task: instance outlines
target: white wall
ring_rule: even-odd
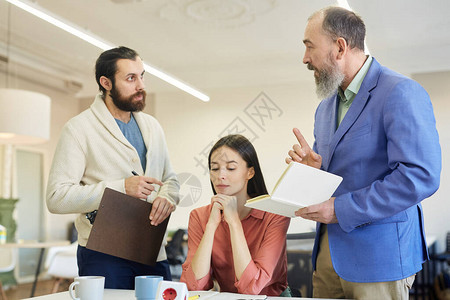
[[[164,128],[173,166],[177,173],[191,173],[200,180],[202,191],[199,201],[195,203],[184,201],[172,216],[169,225],[170,230],[180,227],[187,228],[189,213],[193,208],[208,204],[212,193],[208,177],[196,163],[195,158],[203,158],[202,166],[206,167],[206,157],[199,155],[203,150],[207,154],[211,147],[210,142],[215,141],[236,117],[240,117],[258,136],[253,142],[258,153],[269,192],[285,167],[284,159],[289,149],[296,141],[291,131],[294,126],[302,130],[309,143],[313,143],[313,117],[318,101],[314,91],[315,87],[312,81],[294,85],[236,88],[208,91],[212,100],[207,104],[182,93],[161,93],[156,95],[155,115]],[[446,85],[432,77],[427,83],[437,83],[425,86],[431,95],[436,114],[443,155],[443,168],[440,191],[423,202],[427,235],[436,237],[438,244],[438,250],[443,251],[446,232],[450,230],[450,224],[447,220],[450,215],[450,208],[444,195],[449,194],[449,181],[446,175],[450,167],[446,155],[450,146],[450,98],[445,91]],[[272,120],[268,120],[263,132],[243,111],[263,91],[282,111],[282,116],[274,115]],[[289,232],[306,232],[314,228],[314,223],[297,218],[292,220]],[[189,190],[185,184],[181,190],[183,196]],[[247,132],[243,135],[251,137],[252,133]]]
[[[275,182],[285,167],[284,159],[289,149],[296,141],[291,131],[294,126],[302,130],[308,141],[312,143],[313,114],[318,103],[314,90],[314,84],[311,77],[311,81],[296,84],[259,87],[231,88],[207,91],[211,98],[210,103],[204,103],[182,92],[162,93],[156,94],[154,103],[148,107],[150,113],[154,109],[154,114],[164,128],[173,166],[177,173],[191,173],[198,179],[202,189],[200,199],[192,205],[187,198],[171,217],[169,228],[187,227],[189,214],[193,208],[207,204],[212,194],[209,180],[202,167],[196,165],[195,158],[203,159],[202,166],[206,167],[205,157],[200,154],[203,150],[207,154],[210,148],[210,143],[217,140],[236,118],[240,118],[253,132],[243,132],[249,137],[256,137],[253,142],[258,153],[268,189],[272,189]],[[443,167],[440,190],[429,199],[423,202],[427,235],[435,236],[438,240],[438,249],[443,251],[446,231],[450,231],[450,223],[447,219],[450,215],[450,208],[444,196],[450,193],[448,174],[450,169],[449,160],[446,156],[450,147],[450,97],[446,89],[450,78],[449,72],[414,76],[429,92],[434,106],[443,154]],[[77,114],[92,102],[92,99],[77,99],[72,95],[27,82],[16,80],[12,88],[28,89],[46,94],[52,98],[51,127],[51,141],[34,147],[44,152],[44,173],[46,182],[54,151],[61,130],[66,121]],[[256,103],[261,104],[259,96],[262,91],[280,108],[273,112],[272,118],[266,118],[262,129],[244,112],[247,106],[253,107]],[[75,215],[54,215],[45,211],[45,226],[47,239],[59,239],[66,238],[68,224],[74,220]],[[291,223],[290,232],[299,232],[310,231],[315,225],[311,222],[295,218]],[[185,183],[181,190],[184,195],[189,189]],[[260,113],[268,113],[263,108]]]
[[[212,195],[209,177],[204,170],[207,166],[207,156],[212,145],[219,137],[228,133],[226,129],[230,129],[232,133],[236,133],[236,128],[252,141],[257,151],[269,192],[286,166],[284,161],[288,151],[296,141],[295,137],[292,133],[292,128],[296,126],[303,131],[308,141],[313,142],[312,131],[314,110],[318,103],[313,89],[309,88],[312,83],[299,84],[294,85],[236,88],[208,91],[211,98],[211,102],[205,103],[183,93],[156,94],[155,115],[164,128],[173,166],[177,173],[191,173],[199,179],[202,189],[200,199],[195,203],[183,200],[171,218],[169,226],[172,230],[181,227],[187,228],[190,211],[194,208],[208,204]],[[262,114],[266,114],[264,126],[259,127],[245,112],[248,105],[252,110],[256,105]],[[311,231],[314,227],[314,223],[305,220],[293,219],[290,231]],[[271,115],[263,106],[262,98],[269,104]],[[181,186],[182,198],[188,190],[187,184]],[[261,97],[261,92],[265,93],[266,97]],[[201,160],[200,166],[195,159]],[[239,124],[235,128],[232,124]]]
[[[427,235],[436,237],[438,242],[438,251],[445,251],[445,242],[446,234],[450,229],[450,206],[447,198],[450,193],[450,180],[449,176],[450,170],[450,158],[449,154],[450,148],[450,95],[448,92],[448,88],[450,81],[450,72],[437,72],[426,74],[414,75],[413,78],[421,84],[428,92],[433,104],[435,114],[442,152],[442,163],[441,182],[439,190],[430,198],[422,202],[424,210],[425,228]]]
[[[51,99],[51,112],[50,135],[50,140],[42,144],[31,146],[20,147],[20,149],[28,149],[35,150],[43,154],[43,162],[44,185],[46,185],[47,180],[53,155],[59,136],[61,130],[66,121],[79,112],[79,100],[73,94],[60,90],[51,87],[51,85],[46,86],[42,84],[34,83],[20,78],[14,75],[10,80],[8,88],[15,88],[33,91],[48,95]],[[44,220],[43,229],[46,239],[66,239],[67,237],[69,224],[75,219],[75,215],[60,215],[50,214],[46,208],[46,204],[42,202],[44,214],[42,219]],[[0,72],[0,82],[5,82],[4,74]],[[42,198],[45,203],[44,194]],[[45,186],[42,188],[45,190]]]
[[[65,123],[72,117],[79,113],[79,101],[74,95],[56,91],[52,89],[44,88],[38,86],[28,85],[23,88],[40,92],[48,95],[51,99],[51,112],[50,141],[44,144],[32,147],[44,150],[44,179],[45,184],[44,189],[45,190],[48,177],[55,148],[58,141],[61,130]],[[51,240],[60,239],[67,239],[68,235],[68,230],[70,223],[74,221],[76,215],[72,214],[62,215],[49,213],[45,204],[44,214],[46,238]]]

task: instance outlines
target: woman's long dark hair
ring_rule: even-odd
[[[253,198],[264,194],[268,194],[264,180],[259,163],[258,157],[255,149],[249,140],[245,137],[239,134],[231,134],[233,135],[228,135],[218,140],[211,150],[208,157],[208,167],[211,171],[211,156],[214,151],[223,146],[227,146],[229,148],[238,152],[241,157],[246,163],[248,168],[253,167],[255,173],[253,177],[248,181],[247,192],[248,195]],[[212,181],[211,184],[214,194],[216,194]]]

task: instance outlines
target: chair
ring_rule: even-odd
[[[442,253],[431,256],[433,257],[431,258],[440,262],[446,263],[447,267],[449,267],[450,265],[450,232],[447,232],[446,241],[446,251]]]
[[[293,297],[312,297],[312,253],[316,232],[307,232],[305,233],[297,233],[287,234],[287,243],[288,283]]]
[[[47,271],[47,274],[53,276],[55,279],[52,289],[52,293],[57,292],[62,281],[68,279],[72,280],[78,276],[77,253],[78,244],[79,243],[75,242],[70,245],[66,246],[51,247],[48,250],[45,262],[45,267]]]
[[[15,267],[16,263],[16,254],[15,249],[11,248],[3,248],[5,249],[0,249],[0,273],[12,271]],[[7,300],[7,297],[3,288],[3,286],[1,280],[0,281],[0,293],[2,297],[3,300]]]
[[[173,280],[179,280],[181,276],[182,269],[182,265],[186,259],[187,251],[187,229],[178,229],[173,235],[171,239],[166,246],[167,260],[168,260]]]

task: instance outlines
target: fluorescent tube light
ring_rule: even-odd
[[[337,0],[338,7],[339,6],[345,8],[348,10],[353,11],[347,1],[348,0]]]
[[[69,22],[61,20],[61,18],[54,16],[40,7],[27,1],[17,0],[5,0],[8,2],[34,15],[71,34],[76,36],[85,41],[103,50],[104,51],[116,47],[116,46],[97,37],[74,25],[69,24]],[[144,67],[147,72],[196,97],[205,102],[210,101],[210,97],[177,79],[145,63]]]
[[[194,96],[205,102],[207,102],[211,99],[206,95],[202,93],[188,85],[177,79],[151,66],[145,63],[144,62],[144,67],[145,71],[165,81]]]

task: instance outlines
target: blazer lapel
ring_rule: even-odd
[[[339,99],[336,93],[335,95],[327,99],[329,100],[324,100],[323,104],[327,106],[323,109],[329,112],[330,117],[323,121],[322,119],[320,132],[323,132],[323,136],[321,133],[321,137],[327,141],[325,144],[330,145],[335,135],[337,120],[337,110],[339,102]],[[324,170],[328,170],[328,167],[331,155],[332,155],[330,147],[325,147],[320,153],[323,159],[322,163],[322,167]]]
[[[364,109],[370,97],[370,91],[376,87],[381,69],[381,67],[377,61],[373,58],[372,64],[369,70],[364,79],[362,84],[349,109],[337,130],[335,131],[329,131],[335,133],[331,139],[328,158],[324,165],[328,167],[330,163],[336,148],[339,142],[352,126],[358,118]],[[336,120],[336,109],[335,112],[334,120]],[[336,121],[333,125],[336,126]],[[337,109],[337,103],[336,106]]]

